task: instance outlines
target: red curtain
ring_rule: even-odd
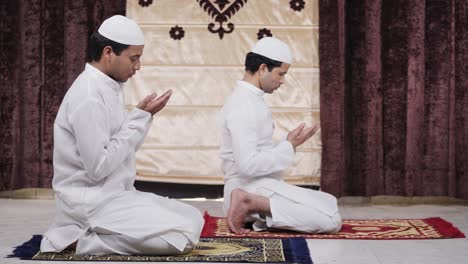
[[[104,19],[115,14],[125,14],[126,0],[74,0],[58,1],[36,0],[21,0],[19,1],[0,1],[0,8],[0,115],[0,191],[34,187],[50,187],[53,174],[52,160],[53,130],[53,123],[61,101],[69,86],[84,67],[88,37]]]
[[[463,0],[442,1],[438,0],[415,1],[397,0],[321,0],[319,5],[320,27],[320,83],[322,135],[323,146],[321,183],[322,189],[338,196],[400,195],[407,196],[449,196],[467,199],[468,194],[468,3]]]

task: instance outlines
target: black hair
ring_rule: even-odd
[[[115,54],[118,56],[120,55],[122,51],[129,47],[129,45],[119,43],[109,39],[103,36],[97,32],[95,32],[90,36],[88,44],[87,55],[87,62],[98,61],[101,59],[103,49],[107,46],[110,46]]]
[[[276,67],[281,67],[282,63],[282,62],[274,60],[258,54],[251,52],[250,52],[246,55],[245,64],[245,70],[249,72],[254,73],[258,71],[261,64],[266,64],[267,67],[270,72]]]

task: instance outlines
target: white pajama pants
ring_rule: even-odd
[[[290,230],[307,233],[337,233],[341,228],[342,221],[337,204],[337,199],[333,196],[327,193],[303,188],[288,184],[281,180],[267,177],[263,178],[248,180],[237,178],[230,179],[226,181],[224,191],[224,198],[225,202],[224,207],[226,213],[228,212],[230,204],[230,194],[235,188],[240,188],[248,192],[269,198],[271,214],[267,215],[252,214],[250,220],[255,221],[253,226],[256,231],[264,230],[268,228]]]
[[[110,234],[112,235],[99,234],[95,232],[87,232],[84,236],[79,239],[76,250],[77,254],[82,255],[103,255],[108,254],[131,255],[171,255],[182,254],[192,249],[194,245],[188,239],[186,246],[183,250],[179,250],[160,237],[155,237],[145,240],[137,239],[127,236],[119,234]],[[167,234],[173,236],[181,234],[175,233],[173,234]]]
[[[149,193],[134,191],[126,191],[114,197],[109,201],[104,201],[102,205],[91,209],[69,206],[61,200],[57,200],[59,210],[52,226],[44,235],[41,245],[41,252],[59,252],[77,240],[76,253],[80,255],[95,255],[114,254],[129,255],[133,254],[148,255],[155,255],[182,254],[193,248],[198,243],[204,222],[203,216],[199,210],[187,204]]]
[[[341,217],[338,211],[331,216],[319,211],[316,209],[306,205],[298,203],[282,196],[274,193],[270,198],[270,205],[271,215],[261,216],[257,214],[252,215],[254,222],[254,230],[259,231],[269,228],[288,230],[296,231],[306,233],[337,233],[341,228]]]

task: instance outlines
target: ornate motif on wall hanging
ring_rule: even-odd
[[[305,4],[304,0],[291,0],[290,2],[290,6],[294,11],[298,11],[300,12],[303,8],[304,10]]]
[[[173,38],[175,40],[179,40],[183,38],[185,34],[185,32],[181,26],[180,28],[177,24],[175,27],[172,27],[169,33],[172,39]]]
[[[146,7],[152,4],[153,2],[153,0],[139,0],[139,5],[143,6],[141,7]]]
[[[270,30],[266,28],[262,28],[264,29],[260,29],[257,33],[257,36],[258,40],[259,40],[265,37],[271,37],[273,36]]]
[[[227,23],[229,19],[240,9],[247,3],[247,0],[197,0],[197,1],[204,11],[214,18],[215,22],[218,23],[218,28],[214,28],[216,27],[215,23],[210,23],[208,26],[208,30],[212,33],[217,33],[222,40],[224,34],[228,34],[234,31],[234,23],[228,23],[227,25],[228,29],[223,28],[223,23]],[[218,8],[214,5],[217,4]]]

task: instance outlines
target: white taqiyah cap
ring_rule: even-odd
[[[144,45],[144,36],[142,31],[140,27],[132,20],[124,16],[119,15],[115,15],[105,20],[99,28],[98,33],[107,38],[121,44],[130,45]]]
[[[292,60],[292,55],[289,46],[285,43],[278,39],[273,37],[264,37],[255,44],[251,51],[252,52],[274,60],[289,64],[291,64]]]

